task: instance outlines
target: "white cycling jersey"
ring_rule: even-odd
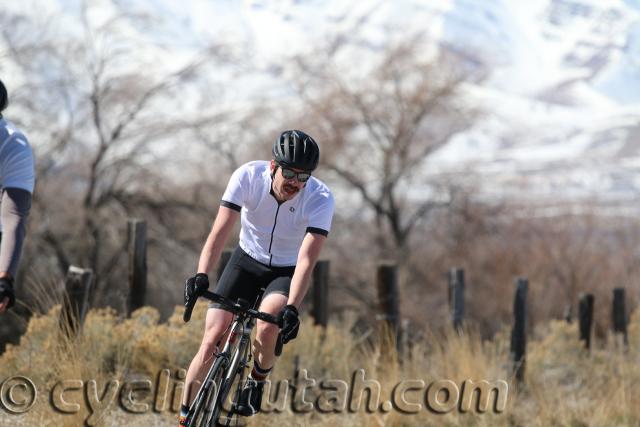
[[[331,225],[334,207],[334,199],[329,189],[323,182],[312,176],[307,182],[305,187],[292,199],[279,204],[271,190],[272,180],[269,161],[254,161],[243,165],[232,174],[221,203],[224,206],[241,212],[240,247],[248,254],[257,261],[270,266],[294,266],[304,237],[307,232],[328,235]]]
[[[33,193],[35,182],[34,159],[31,148],[25,135],[12,123],[4,118],[0,118],[0,190],[3,188],[16,188],[25,190]]]

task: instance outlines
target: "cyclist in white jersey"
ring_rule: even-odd
[[[196,275],[185,283],[185,297],[195,295],[209,287],[207,274],[218,261],[226,240],[239,216],[241,221],[240,242],[225,268],[214,291],[234,300],[241,298],[253,303],[260,288],[265,288],[260,310],[283,318],[282,338],[284,344],[297,336],[299,326],[298,309],[308,289],[309,278],[331,226],[334,207],[333,197],[328,187],[310,174],[318,166],[319,148],[313,138],[299,130],[289,130],[282,133],[273,145],[271,161],[254,161],[243,165],[234,172],[222,197],[219,210],[201,254]],[[264,381],[275,363],[274,351],[279,330],[277,326],[258,320],[254,351],[254,366],[238,403],[237,412],[248,417],[259,411]],[[216,347],[230,322],[232,314],[211,303],[207,314],[203,339],[199,350],[190,365],[185,382],[180,421],[185,424],[189,406],[197,391],[197,383],[201,382],[212,362]]]
[[[26,137],[15,125],[2,116],[2,112],[8,105],[8,97],[5,85],[0,80],[0,190],[1,194],[0,209],[0,314],[15,304],[15,296],[13,286],[25,233],[25,225],[31,206],[31,198],[35,183],[34,160],[32,152]]]

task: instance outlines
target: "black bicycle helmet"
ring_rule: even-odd
[[[283,132],[273,145],[272,154],[277,163],[283,166],[309,171],[313,171],[317,167],[319,159],[319,147],[313,138],[300,130],[288,130]]]
[[[8,96],[6,88],[1,80],[0,81],[0,118],[2,115],[2,111],[7,108],[8,104]]]

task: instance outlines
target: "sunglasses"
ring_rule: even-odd
[[[311,173],[307,172],[296,172],[290,169],[283,167],[281,167],[282,175],[285,179],[289,180],[294,178],[295,177],[297,181],[303,183],[307,181],[308,181],[311,176]]]

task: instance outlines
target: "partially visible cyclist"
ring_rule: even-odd
[[[14,124],[3,117],[2,113],[7,107],[9,102],[6,87],[0,79],[0,238],[0,313],[4,312],[15,304],[14,281],[21,253],[22,246],[25,235],[26,221],[30,211],[32,194],[34,189],[35,180],[34,161],[33,153],[26,137]]]
[[[240,396],[237,408],[239,415],[250,416],[260,411],[264,382],[276,362],[274,353],[278,332],[282,334],[284,344],[297,336],[299,325],[298,309],[307,291],[311,274],[330,229],[334,210],[334,199],[328,187],[312,175],[319,162],[319,147],[313,138],[300,130],[286,130],[278,137],[272,148],[272,161],[251,161],[237,169],[231,176],[210,233],[201,252],[196,275],[187,280],[185,286],[185,300],[209,288],[208,274],[217,263],[230,232],[240,216],[241,222],[239,245],[234,251],[215,288],[215,292],[233,300],[240,298],[253,303],[260,288],[266,288],[259,310],[280,316],[284,323],[281,331],[274,325],[258,321],[254,343],[254,365]],[[207,312],[202,343],[187,371],[179,423],[185,426],[189,406],[214,358],[218,343],[232,320],[232,314],[211,303]]]

